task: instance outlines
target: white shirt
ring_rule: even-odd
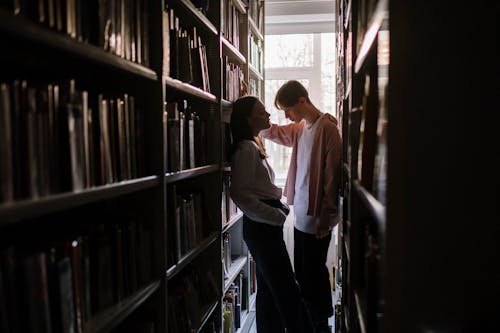
[[[262,202],[261,199],[280,199],[282,195],[282,189],[274,185],[274,172],[268,163],[266,159],[262,159],[259,153],[259,149],[256,143],[250,140],[245,140],[240,143],[239,147],[233,154],[231,164],[231,177],[230,194],[232,199],[247,217],[254,221],[279,226],[283,225],[286,219],[286,215],[282,210],[270,206]]]
[[[309,173],[310,165],[310,157],[318,121],[316,120],[313,124],[304,126],[302,133],[298,141],[297,154],[298,158],[297,163],[297,170],[295,186],[294,208],[295,216],[295,228],[305,233],[314,234],[316,233],[316,218],[307,214],[309,202],[309,183],[310,177]]]

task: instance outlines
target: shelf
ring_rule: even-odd
[[[181,3],[197,18],[199,22],[203,24],[206,29],[210,31],[215,35],[219,34],[217,29],[211,21],[200,11],[194,6],[190,0],[180,0],[180,4]]]
[[[148,299],[160,286],[160,281],[156,281],[141,289],[125,299],[93,317],[84,325],[83,333],[90,333],[107,332],[116,326],[125,318]]]
[[[172,278],[183,269],[191,262],[200,254],[204,251],[213,243],[219,238],[218,232],[214,232],[197,246],[197,247],[193,249],[181,258],[178,263],[174,265],[167,270],[167,280]]]
[[[215,164],[211,164],[213,165],[209,165],[195,168],[176,172],[168,173],[165,175],[166,183],[171,183],[186,179],[195,177],[201,175],[214,172],[220,170],[220,169],[219,165]]]
[[[0,33],[3,34],[7,33],[24,41],[60,51],[70,55],[78,57],[85,61],[90,61],[102,65],[108,66],[119,70],[137,75],[154,81],[158,80],[157,74],[151,69],[139,64],[130,61],[110,53],[99,47],[91,44],[80,42],[61,32],[56,31],[35,23],[23,17],[10,14],[0,8]],[[7,45],[10,53],[10,47]],[[75,63],[76,68],[78,63]]]
[[[345,236],[343,242],[343,243],[346,255],[348,262],[351,262],[350,256],[349,241]]]
[[[227,278],[224,282],[224,287],[223,294],[227,291],[231,284],[235,279],[243,268],[247,262],[247,257],[239,257],[233,261],[229,269],[229,274]]]
[[[364,314],[362,310],[360,297],[357,291],[354,291],[354,295],[356,308],[357,316],[360,328],[361,333],[365,333],[367,332],[366,330],[365,319]]]
[[[151,176],[130,180],[128,180],[96,187],[85,189],[79,192],[68,192],[51,195],[37,199],[29,199],[0,205],[0,225],[36,217],[42,215],[76,207],[106,199],[147,189],[152,188],[160,184],[160,179],[156,176]]]
[[[242,14],[246,14],[246,10],[245,5],[241,0],[232,0],[233,5],[235,6],[238,11]]]
[[[221,37],[222,45],[223,45],[223,49],[227,52],[230,59],[239,63],[240,64],[244,64],[246,63],[246,59],[244,55],[224,37]]]
[[[232,108],[232,102],[228,100],[222,99],[221,100],[221,107],[226,110],[231,110]]]
[[[254,36],[255,37],[262,41],[264,41],[264,37],[251,17],[248,17],[249,25],[250,25],[250,29],[252,33]]]
[[[217,300],[213,305],[210,306],[203,316],[201,321],[200,326],[196,331],[197,333],[201,331],[208,320],[217,307],[218,307],[219,303]]]
[[[385,234],[385,207],[370,193],[360,184],[358,180],[354,180],[353,185],[355,190],[360,197],[363,203],[364,203],[375,220],[377,224],[377,229],[379,234]]]
[[[216,96],[199,88],[183,82],[179,80],[168,77],[164,78],[166,86],[170,87],[190,95],[209,101],[214,103],[218,102]]]
[[[249,66],[249,73],[260,81],[263,81],[264,79],[262,75],[253,65],[249,63],[248,68]]]
[[[347,8],[344,14],[344,20],[343,25],[344,23],[344,29],[346,29],[347,30],[349,22],[349,18],[351,13],[352,5],[352,1],[354,0],[349,0]]]
[[[377,6],[371,18],[366,31],[364,35],[362,43],[358,53],[355,63],[355,72],[358,73],[361,69],[371,48],[384,19],[386,15],[388,8],[388,0],[378,0]]]
[[[236,215],[232,216],[228,222],[223,226],[222,233],[226,232],[243,217],[243,214],[240,210]]]

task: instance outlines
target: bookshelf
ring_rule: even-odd
[[[221,24],[222,64],[223,69],[221,111],[221,122],[223,137],[223,162],[222,222],[223,268],[223,291],[222,306],[224,327],[223,332],[229,332],[232,328],[239,333],[245,326],[246,321],[252,319],[250,312],[254,306],[255,294],[255,265],[243,239],[243,214],[231,200],[229,191],[231,171],[228,153],[231,141],[229,126],[232,102],[245,93],[258,96],[264,102],[264,83],[263,62],[259,68],[260,72],[253,68],[252,44],[256,44],[255,40],[258,39],[261,46],[260,55],[263,56],[264,31],[263,26],[264,2],[252,0],[247,1],[235,0],[225,0],[222,6],[223,18],[227,18]],[[254,21],[253,17],[257,17],[261,15],[258,27]],[[236,32],[228,27],[238,27]]]
[[[341,256],[340,261],[341,303],[337,310],[336,332],[476,331],[498,329],[498,320],[493,318],[492,306],[500,293],[490,287],[499,277],[488,257],[498,251],[497,236],[485,222],[485,216],[495,216],[491,185],[498,180],[477,181],[476,175],[490,173],[495,167],[490,153],[495,145],[485,137],[493,130],[479,118],[484,120],[482,111],[496,107],[494,88],[482,84],[484,75],[499,67],[486,45],[481,44],[471,49],[466,48],[480,36],[487,39],[494,35],[492,7],[480,5],[467,8],[460,7],[448,0],[436,6],[420,3],[409,5],[387,0],[341,0],[336,3],[337,83],[337,109],[340,116],[344,141],[342,192]],[[471,24],[467,32],[452,34],[461,21],[480,16],[482,24]],[[463,149],[471,149],[475,158],[473,164],[463,160]],[[474,286],[470,297],[462,298],[463,292],[470,294],[467,286]],[[465,122],[461,115],[470,115],[472,110],[478,110]],[[462,182],[457,183],[458,175],[465,175]],[[472,70],[466,63],[478,64]],[[482,96],[479,109],[477,96]]]
[[[255,298],[252,276],[256,271],[242,238],[242,214],[234,208],[222,217],[224,179],[227,175],[227,123],[232,101],[242,94],[243,80],[249,87],[251,78],[263,88],[263,68],[250,53],[250,32],[261,50],[253,52],[263,58],[263,1],[110,0],[88,3],[69,1],[67,11],[50,1],[46,7],[10,1],[0,6],[0,41],[9,47],[0,54],[0,133],[2,142],[0,152],[0,303],[1,332],[33,331],[35,326],[41,331],[110,332],[219,332],[223,330],[227,293],[240,292],[242,324]],[[232,261],[225,280],[222,249],[225,235],[231,235]]]

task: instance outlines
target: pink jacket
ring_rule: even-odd
[[[331,114],[323,114],[319,120],[311,153],[310,170],[309,199],[308,215],[317,217],[319,223],[318,227],[322,228],[335,226],[339,222],[338,199],[341,172],[342,140],[337,126],[338,122]],[[305,123],[305,119],[299,123],[294,123],[286,125],[280,126],[274,124],[268,129],[261,131],[260,135],[265,138],[275,142],[289,147],[293,147],[290,164],[284,190],[284,195],[287,199],[287,204],[293,204],[295,192],[295,185],[297,166],[297,153],[298,141]]]

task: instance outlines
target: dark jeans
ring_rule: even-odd
[[[243,237],[256,263],[257,287],[256,312],[257,333],[280,333],[285,332],[285,326],[287,333],[308,333],[313,332],[310,319],[300,293],[292,268],[283,238],[283,228],[253,221],[244,216],[243,221]]]
[[[327,319],[333,315],[331,288],[329,272],[326,264],[327,254],[331,237],[331,231],[327,237],[319,239],[314,235],[302,232],[294,228],[294,266],[296,277],[301,289],[302,295],[305,300],[314,323]]]

